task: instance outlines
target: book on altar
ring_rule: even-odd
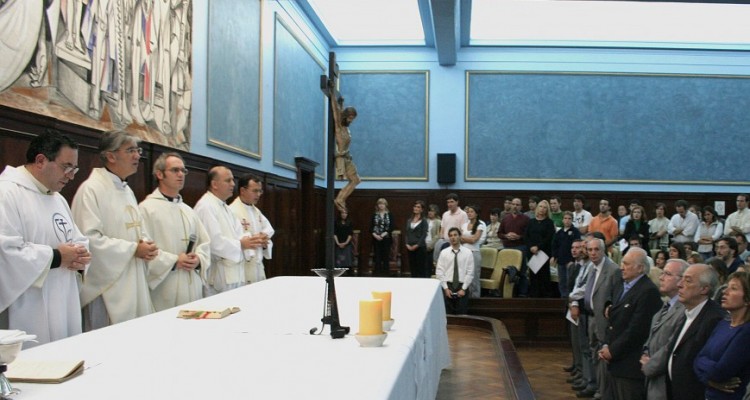
[[[178,314],[178,318],[187,319],[221,319],[240,311],[239,307],[232,307],[221,310],[215,310],[211,311],[203,310],[180,310]]]
[[[48,384],[64,382],[82,374],[84,370],[84,360],[66,360],[62,361],[56,360],[32,360],[18,359],[9,364],[5,376],[12,382],[35,383],[43,383]]]

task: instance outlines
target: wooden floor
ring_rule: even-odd
[[[453,367],[443,371],[437,396],[437,400],[450,400],[467,398],[474,399],[509,399],[514,397],[509,385],[504,379],[502,360],[498,357],[489,332],[481,329],[467,327],[448,325],[448,333],[453,363]],[[565,381],[569,376],[562,368],[571,362],[570,350],[560,347],[515,347],[537,400],[553,400],[576,399],[575,393]]]

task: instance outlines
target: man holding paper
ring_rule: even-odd
[[[26,342],[25,348],[61,339],[81,333],[81,321],[79,293],[79,281],[91,259],[88,249],[88,240],[75,225],[68,203],[58,192],[73,179],[78,171],[78,145],[66,136],[50,130],[32,140],[26,154],[26,164],[18,167],[6,166],[0,177],[0,273],[0,329],[20,330],[37,336],[38,343]]]
[[[183,202],[179,193],[184,186],[188,171],[181,156],[173,151],[160,155],[154,162],[153,173],[158,182],[158,187],[139,204],[147,230],[153,234],[154,242],[160,247],[162,256],[148,263],[148,281],[155,310],[160,311],[203,298],[203,284],[204,276],[200,276],[210,265],[210,239],[207,232],[193,210]]]
[[[468,248],[461,246],[460,239],[461,234],[458,228],[454,227],[449,229],[448,234],[450,246],[441,251],[438,260],[436,267],[436,277],[440,281],[444,292],[446,309],[447,314],[466,314],[468,309],[468,292],[474,276],[474,258],[472,252]]]

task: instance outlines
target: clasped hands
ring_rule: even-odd
[[[61,243],[58,247],[61,257],[61,266],[76,271],[81,271],[85,269],[85,266],[91,262],[91,254],[85,246],[79,244],[69,243]]]
[[[708,381],[708,385],[720,391],[727,393],[734,393],[736,389],[740,386],[742,380],[738,377],[734,377],[724,382],[720,382]]]
[[[243,236],[240,240],[242,250],[246,249],[257,248],[259,247],[266,248],[269,242],[269,236],[265,233],[262,232],[255,235],[249,236]]]

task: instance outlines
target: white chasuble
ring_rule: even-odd
[[[135,255],[139,240],[151,238],[144,225],[134,194],[130,188],[116,176],[103,168],[95,168],[87,180],[82,183],[75,196],[72,205],[72,210],[75,222],[90,242],[92,261],[81,291],[81,305],[85,306],[101,296],[107,311],[110,322],[114,324],[152,313],[153,309],[146,277],[146,262]]]
[[[50,269],[53,258],[53,251],[62,243],[73,243],[88,247],[88,241],[74,224],[70,209],[65,199],[58,193],[43,193],[34,182],[33,176],[22,166],[17,168],[7,166],[0,177],[0,312],[7,309],[9,328],[23,330],[36,336],[39,343],[25,342],[24,349],[81,333],[81,316],[79,296],[80,273],[64,267]]]
[[[231,204],[230,207],[235,216],[240,220],[243,230],[244,235],[254,236],[260,233],[265,233],[269,239],[273,237],[275,231],[268,220],[256,206],[244,204],[238,196]],[[246,280],[250,283],[254,283],[266,279],[265,271],[263,263],[263,258],[268,259],[272,258],[273,241],[269,240],[268,245],[264,248],[259,247],[252,249],[253,251],[250,257],[245,257],[244,267]]]
[[[159,248],[162,256],[148,263],[148,281],[155,310],[160,311],[203,298],[203,282],[205,275],[201,276],[210,266],[210,237],[195,212],[179,198],[172,200],[165,197],[158,188],[139,204],[147,230],[153,235],[152,239]],[[191,234],[196,237],[192,250],[200,260],[199,270],[174,269],[180,253],[186,253]]]
[[[239,241],[243,234],[240,222],[231,211],[225,202],[217,197],[209,191],[205,193],[197,203],[194,209],[211,239],[210,244],[211,265],[207,272],[207,284],[215,291],[221,292],[241,286],[245,283],[243,250]]]

